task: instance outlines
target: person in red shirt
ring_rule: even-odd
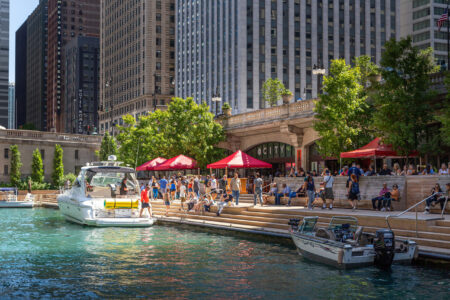
[[[151,205],[149,201],[149,192],[150,188],[148,184],[147,184],[145,189],[141,191],[141,208],[139,217],[141,218],[142,216],[142,214],[145,208],[147,208],[149,213],[149,217],[153,216],[152,215],[152,209]]]

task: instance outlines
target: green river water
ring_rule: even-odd
[[[343,271],[308,261],[299,256],[293,247],[262,238],[249,238],[228,234],[199,231],[191,227],[167,226],[156,225],[150,228],[88,228],[65,222],[59,211],[46,209],[1,209],[0,214],[0,299],[36,298],[41,299],[65,298],[70,299],[113,298],[228,299],[438,299],[450,299],[450,270],[445,268],[434,268],[394,265],[389,273],[373,267],[347,271]]]

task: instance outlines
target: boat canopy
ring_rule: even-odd
[[[86,171],[88,171],[96,173],[104,173],[109,171],[119,173],[135,173],[135,170],[131,168],[126,167],[114,166],[97,166],[93,167],[88,167],[87,166]]]

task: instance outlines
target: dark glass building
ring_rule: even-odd
[[[0,125],[7,128],[8,124],[8,114],[9,72],[9,0],[0,0]]]
[[[18,129],[26,123],[26,90],[27,58],[27,22],[26,20],[16,32],[15,62],[15,83],[16,91],[15,95],[16,99],[16,124]]]

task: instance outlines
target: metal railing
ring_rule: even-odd
[[[412,210],[413,209],[415,209],[415,225],[416,237],[418,237],[418,214],[417,207],[424,202],[436,196],[442,195],[442,193],[438,192],[439,193],[434,193],[431,195],[415,204],[404,211],[396,215],[390,215],[386,216],[386,221],[389,229],[392,230],[389,221],[390,218],[397,218]],[[443,215],[445,211],[448,200],[447,196],[442,209],[440,218],[443,219]]]

